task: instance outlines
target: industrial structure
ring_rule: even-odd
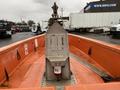
[[[63,79],[66,80],[70,79],[71,75],[70,68],[69,53],[68,42],[68,37],[67,33],[64,29],[61,24],[62,23],[58,21],[58,17],[59,17],[57,13],[58,6],[57,6],[55,2],[52,8],[53,9],[53,13],[52,16],[53,22],[51,23],[51,27],[50,25],[49,28],[46,34],[46,70],[45,72],[46,76],[46,80],[59,80]]]
[[[46,79],[49,80],[56,80],[63,79],[67,80],[70,79],[71,74],[70,69],[69,53],[68,46],[68,38],[67,33],[60,24],[56,22],[56,23],[53,24],[50,28],[46,34]]]

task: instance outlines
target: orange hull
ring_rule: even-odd
[[[75,78],[75,84],[71,85],[65,85],[64,89],[67,90],[94,90],[119,90],[120,88],[120,83],[116,81],[118,81],[120,77],[120,71],[119,73],[120,65],[120,46],[110,45],[106,44],[106,43],[78,36],[70,34],[69,35],[69,47],[71,55],[70,60],[71,70]],[[45,37],[44,35],[40,35],[32,38],[15,43],[8,46],[0,49],[0,81],[1,89],[13,89],[17,90],[21,89],[26,90],[55,90],[55,86],[53,85],[49,85],[45,87],[42,86],[42,80],[44,75],[45,65]],[[105,72],[109,75],[114,79],[114,82],[106,83],[104,82],[102,78],[89,67],[79,62],[86,62],[99,69]],[[36,44],[37,41],[37,46]]]

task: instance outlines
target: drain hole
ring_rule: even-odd
[[[0,86],[1,87],[7,88],[9,85],[8,80],[9,82],[9,76],[7,71],[5,67],[4,70],[6,79]]]
[[[19,51],[17,49],[17,60],[20,60],[21,58]]]
[[[92,47],[90,47],[88,51],[88,55],[90,55],[91,57],[92,53]]]
[[[34,44],[34,50],[36,53],[37,49],[36,46]]]
[[[9,81],[9,76],[7,70],[5,68],[5,71],[6,81]]]

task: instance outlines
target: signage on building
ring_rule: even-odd
[[[116,7],[118,5],[116,4],[97,4],[93,5],[93,7],[98,8],[103,7],[101,8],[112,7]]]

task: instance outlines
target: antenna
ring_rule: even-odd
[[[22,16],[20,19],[22,23]]]
[[[63,17],[63,14],[64,10],[65,9],[61,8],[61,17]]]

